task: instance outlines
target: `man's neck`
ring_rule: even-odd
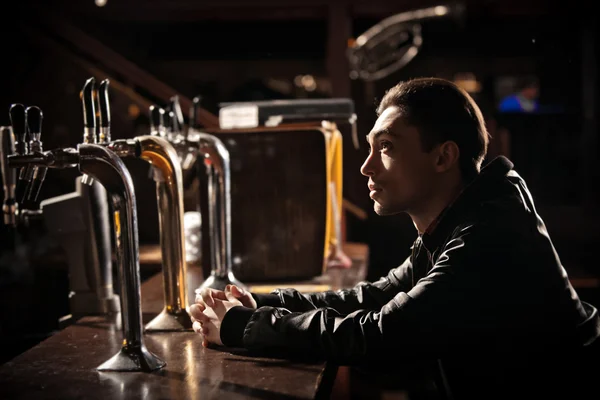
[[[426,232],[430,226],[444,210],[447,207],[460,195],[464,187],[463,183],[459,181],[458,183],[453,185],[446,190],[442,191],[438,194],[430,199],[426,206],[413,212],[408,212],[419,234],[420,235]]]

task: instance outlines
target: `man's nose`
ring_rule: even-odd
[[[361,174],[365,176],[370,176],[374,175],[374,152],[371,152],[367,157],[360,169]]]

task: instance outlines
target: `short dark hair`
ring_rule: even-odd
[[[459,164],[463,179],[470,180],[479,173],[483,161],[486,155],[489,139],[489,135],[480,109],[471,96],[464,90],[452,82],[441,78],[418,78],[410,80],[403,81],[388,90],[381,101],[376,114],[381,115],[386,108],[393,106],[398,107],[401,113],[401,117],[408,125],[413,126],[419,131],[423,151],[430,151],[435,145],[448,141],[454,141],[460,150]]]

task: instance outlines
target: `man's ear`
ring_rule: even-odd
[[[445,172],[451,169],[454,165],[458,165],[460,155],[460,151],[458,145],[453,141],[446,141],[440,145],[437,152],[436,167],[436,172]]]

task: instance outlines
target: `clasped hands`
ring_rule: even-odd
[[[210,343],[218,345],[223,345],[220,336],[221,325],[227,311],[236,306],[244,306],[249,308],[256,309],[257,305],[255,300],[249,292],[235,285],[227,285],[224,290],[218,290],[209,288],[205,288],[196,293],[195,304],[190,307],[189,311],[191,319],[193,323],[193,330],[203,336],[203,346],[207,347]]]

